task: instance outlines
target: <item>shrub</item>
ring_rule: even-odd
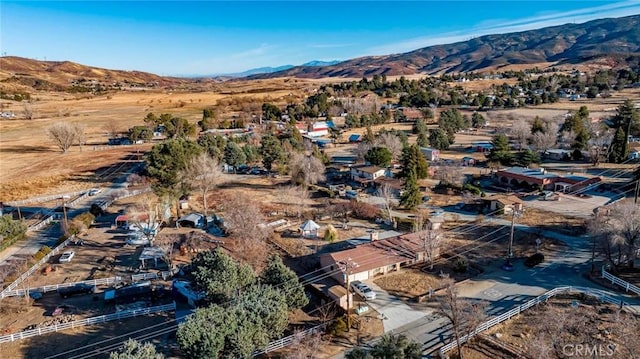
[[[64,234],[60,236],[57,241],[56,244],[59,245],[61,244],[69,238],[69,236]]]
[[[326,229],[325,230],[324,236],[324,240],[331,243],[337,240],[338,236],[338,232],[337,231],[332,225],[328,225]]]
[[[468,183],[463,186],[463,190],[466,190],[476,195],[481,195],[482,191],[477,187],[471,184]]]
[[[46,246],[42,246],[39,251],[34,254],[33,257],[36,261],[39,261],[52,251],[52,250],[50,247]]]
[[[371,220],[375,219],[380,217],[380,209],[373,205],[367,203],[355,201],[351,201],[349,206],[352,212],[353,216],[360,219]]]
[[[344,319],[340,317],[331,322],[328,327],[328,333],[334,336],[342,335],[347,329],[347,325]]]
[[[93,215],[94,217],[94,218],[99,216],[103,214],[103,210],[102,209],[98,204],[94,203],[91,206],[89,213]]]
[[[468,263],[466,259],[462,257],[458,257],[455,261],[453,265],[453,271],[457,273],[463,273],[467,271],[468,267]]]
[[[530,268],[533,267],[538,264],[542,263],[544,260],[544,255],[541,253],[536,253],[529,257],[525,260],[525,265]]]

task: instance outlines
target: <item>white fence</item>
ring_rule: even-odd
[[[61,194],[37,197],[17,201],[5,202],[5,204],[14,207],[32,203],[40,203],[52,201],[65,197],[73,197],[81,195],[87,192],[87,190],[83,190],[85,191],[80,191]]]
[[[602,277],[606,279],[611,281],[611,283],[619,286],[625,289],[626,293],[630,291],[638,295],[640,295],[640,287],[637,286],[627,282],[607,272],[606,271],[604,266],[603,266],[601,271],[602,275]]]
[[[151,192],[153,190],[149,187],[147,188],[130,191],[126,190],[126,191],[127,192],[122,195],[107,201],[101,204],[100,207],[102,210],[106,210],[112,203],[118,200],[134,196],[145,193]]]
[[[171,303],[171,304],[132,310],[118,312],[111,314],[88,318],[66,323],[58,324],[51,326],[33,329],[3,336],[0,337],[0,344],[14,341],[59,331],[68,329],[97,324],[139,316],[168,311],[174,311],[176,307],[176,302]]]
[[[41,266],[45,263],[47,263],[51,257],[57,255],[61,250],[67,246],[70,241],[75,237],[71,236],[66,240],[62,243],[56,247],[49,253],[39,261],[35,264],[1,292],[0,293],[0,298],[6,297],[5,293],[12,291],[21,283],[27,278]]]
[[[609,296],[605,293],[596,289],[581,287],[568,286],[555,288],[531,300],[508,311],[481,324],[477,328],[467,335],[460,337],[460,344],[463,344],[477,334],[482,332],[519,314],[523,311],[533,306],[546,301],[557,294],[575,292],[581,293],[595,297],[601,301],[617,305],[631,313],[638,314],[638,311],[627,304]],[[439,356],[443,358],[447,352],[458,346],[455,340],[439,349]]]
[[[102,285],[112,285],[121,281],[122,277],[115,277],[105,278],[75,282],[56,284],[33,288],[12,290],[2,292],[2,296],[0,298],[16,296],[24,296],[26,292],[31,293],[45,293],[53,291],[57,291],[60,287],[61,288],[71,287],[78,284],[87,284],[95,286]]]
[[[253,353],[252,357],[254,357],[274,351],[290,345],[300,340],[305,337],[322,331],[327,324],[321,324],[319,325],[298,333],[285,337],[279,339],[269,343],[264,349],[258,350]]]
[[[36,231],[41,229],[53,221],[55,216],[53,213],[49,212],[46,218],[39,222],[35,224],[31,225],[27,227],[27,231]]]

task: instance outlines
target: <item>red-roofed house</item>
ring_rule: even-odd
[[[347,274],[349,277],[349,281],[370,279],[380,274],[384,274],[394,270],[399,270],[401,266],[419,262],[425,260],[425,247],[421,235],[427,234],[426,231],[406,234],[381,240],[377,240],[342,251],[324,254],[320,258],[321,265],[334,279],[343,284],[347,283]]]

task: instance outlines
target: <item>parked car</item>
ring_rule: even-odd
[[[89,190],[88,195],[90,196],[94,196],[98,194],[103,190],[99,188],[93,188]]]
[[[366,300],[374,300],[376,297],[376,293],[367,285],[359,281],[353,281],[350,285],[353,291],[355,292]]]
[[[71,296],[77,295],[81,295],[93,293],[96,291],[96,287],[92,285],[85,283],[79,283],[72,286],[59,288],[57,290],[58,294],[63,298],[67,298]]]
[[[73,251],[66,251],[60,256],[59,261],[61,263],[65,263],[70,262],[75,255],[75,252]]]

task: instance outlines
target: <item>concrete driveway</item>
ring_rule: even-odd
[[[371,280],[364,282],[376,292],[376,299],[371,301],[367,302],[369,306],[376,310],[383,318],[383,325],[385,333],[389,332],[421,318],[430,313],[428,312],[424,312],[413,309],[406,304],[399,298],[388,293],[371,281]]]

